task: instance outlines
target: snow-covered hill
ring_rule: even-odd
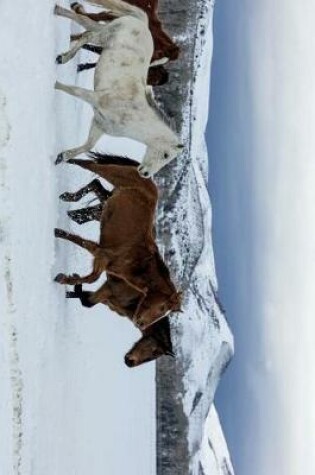
[[[211,240],[211,209],[207,191],[207,156],[203,134],[206,120],[211,49],[212,4],[201,1],[191,3],[184,16],[189,19],[174,32],[186,51],[182,59],[171,67],[175,81],[163,90],[163,102],[181,130],[189,153],[157,176],[161,192],[158,225],[159,243],[178,283],[185,293],[184,314],[172,317],[172,337],[177,356],[176,361],[166,357],[157,366],[157,398],[155,402],[154,363],[132,370],[124,366],[122,357],[139,335],[129,323],[101,307],[92,311],[81,307],[77,301],[65,301],[63,288],[51,281],[58,271],[85,272],[90,266],[90,256],[67,243],[55,242],[52,229],[57,225],[96,238],[97,226],[90,225],[79,228],[66,218],[66,205],[58,203],[58,195],[65,190],[72,190],[87,181],[88,173],[63,165],[56,169],[53,163],[57,153],[65,148],[81,143],[86,136],[91,112],[86,105],[53,89],[56,76],[64,82],[91,87],[91,72],[76,75],[76,61],[56,68],[54,56],[68,47],[70,32],[78,31],[70,22],[53,16],[53,2],[26,2],[18,7],[10,0],[3,0],[0,6],[1,28],[0,81],[0,369],[2,376],[0,392],[0,473],[6,475],[102,475],[120,475],[128,469],[128,474],[155,475],[162,475],[206,474],[217,475],[233,473],[218,418],[211,406],[218,381],[233,352],[233,340],[215,294],[217,288]],[[144,148],[130,141],[106,139],[97,145],[99,150],[128,153],[132,158],[140,158]],[[175,2],[160,3],[167,23],[186,7]],[[185,54],[193,55],[183,69]],[[83,51],[80,59],[88,58]]]
[[[185,291],[184,313],[171,318],[172,337],[177,357],[176,361],[162,360],[157,364],[157,397],[158,423],[157,439],[158,475],[179,475],[185,473],[192,475],[203,473],[211,475],[224,473],[221,468],[209,470],[208,457],[224,458],[229,471],[233,471],[218,419],[212,417],[206,422],[221,375],[228,364],[233,354],[233,339],[217,296],[217,287],[211,233],[211,206],[207,190],[208,172],[208,158],[204,134],[208,115],[210,72],[212,53],[212,25],[214,5],[212,1],[183,2],[174,0],[169,11],[169,2],[162,3],[165,23],[182,47],[180,59],[170,68],[172,81],[160,92],[160,98],[169,114],[175,119],[186,147],[186,154],[160,172],[157,178],[162,194],[160,203],[158,227],[160,242],[178,285]],[[213,439],[217,433],[221,435],[211,447],[204,442]],[[180,88],[175,80],[180,81]],[[211,434],[206,433],[211,427]]]

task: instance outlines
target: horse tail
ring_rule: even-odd
[[[122,0],[86,0],[88,3],[99,6],[103,7],[107,10],[109,10],[114,14],[120,16],[129,15],[135,17],[140,20],[147,24],[148,24],[148,16],[144,10],[136,6],[130,4]]]

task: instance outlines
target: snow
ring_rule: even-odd
[[[0,317],[0,369],[2,376],[0,399],[0,474],[65,475],[108,474],[119,475],[127,470],[129,474],[155,473],[155,392],[153,363],[131,371],[124,365],[123,356],[140,335],[127,320],[118,317],[101,306],[92,311],[81,307],[77,301],[65,301],[63,288],[52,281],[58,271],[84,271],[91,266],[90,257],[67,243],[55,242],[52,231],[56,225],[95,237],[97,229],[93,226],[79,228],[70,226],[65,205],[58,202],[58,195],[65,190],[72,190],[89,179],[89,175],[66,165],[56,168],[53,163],[58,151],[84,140],[89,121],[90,110],[80,102],[54,91],[55,76],[71,84],[79,81],[82,85],[90,80],[90,75],[75,76],[75,63],[56,68],[54,56],[68,47],[70,23],[53,17],[53,3],[33,1],[16,6],[9,0],[4,0],[0,7],[2,23],[0,38],[2,45],[0,67],[0,255],[1,262],[0,285],[1,312]],[[138,145],[124,140],[124,146],[133,149],[133,157],[143,150]],[[117,144],[108,143],[107,149],[113,151]]]
[[[208,475],[216,474],[217,475],[234,475],[234,472],[229,455],[228,448],[225,441],[224,435],[221,428],[219,417],[213,405],[210,410],[206,421],[204,435],[202,443],[201,452],[202,453],[201,458],[202,462],[200,464],[203,474]]]

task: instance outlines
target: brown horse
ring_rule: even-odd
[[[173,61],[177,59],[180,53],[180,49],[167,33],[163,29],[162,24],[158,17],[158,0],[128,0],[129,4],[136,6],[142,9],[147,13],[149,22],[149,28],[153,38],[154,46],[154,50],[152,58],[152,62],[163,60],[164,58],[168,61]],[[95,21],[105,21],[103,22],[111,21],[117,17],[111,13],[105,11],[98,13],[87,13],[79,2],[73,2],[70,7],[77,13],[86,16]]]
[[[181,293],[177,292],[170,278],[169,272],[160,255],[154,239],[153,225],[157,198],[157,190],[152,180],[142,178],[138,173],[134,161],[131,166],[125,158],[125,165],[121,164],[121,157],[111,157],[98,154],[89,154],[95,160],[69,160],[68,163],[75,164],[96,173],[114,185],[116,189],[108,199],[108,193],[97,179],[74,194],[67,193],[61,196],[65,201],[77,201],[87,190],[94,191],[100,198],[107,200],[102,210],[100,240],[99,244],[58,229],[54,232],[57,237],[68,240],[88,250],[94,257],[93,271],[85,277],[59,275],[55,278],[59,283],[73,285],[83,283],[91,283],[97,280],[104,270],[108,275],[117,277],[125,281],[128,285],[141,294],[137,307],[134,311],[133,318],[134,323],[142,330],[161,319],[170,311],[180,311]],[[94,303],[101,302],[104,297],[104,290],[103,285],[93,296]]]
[[[168,318],[164,318],[146,329],[142,332],[142,336],[125,356],[125,362],[127,366],[134,367],[139,365],[156,359],[163,355],[169,355],[174,356],[172,349],[170,334],[170,330]],[[141,297],[140,293],[136,291],[129,286],[122,280],[109,275],[105,284],[109,290],[108,295],[108,299],[102,301],[102,303],[107,304],[110,308],[123,316],[127,316],[132,320],[134,311],[138,305],[138,301]],[[81,285],[76,285],[73,291],[66,293],[67,298],[79,298],[83,306],[90,307],[94,306],[93,297],[93,292],[83,291]]]

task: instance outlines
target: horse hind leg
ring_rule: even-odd
[[[100,204],[93,207],[84,208],[75,210],[69,211],[67,213],[71,220],[75,222],[80,225],[93,221],[100,221],[102,212],[102,204]]]
[[[100,277],[101,273],[102,273],[100,269],[97,269],[93,268],[92,272],[86,276],[70,275],[69,276],[62,273],[57,274],[57,275],[54,280],[59,283],[64,285],[68,284],[69,285],[74,285],[86,283],[93,283]]]
[[[83,14],[79,14],[72,10],[68,10],[56,4],[54,11],[54,14],[74,21],[87,30],[92,31],[100,31],[104,26],[105,25],[101,25],[96,21]]]
[[[113,20],[118,17],[117,16],[111,13],[103,11],[98,13],[93,13],[89,12],[89,13],[84,9],[83,5],[78,2],[73,2],[70,6],[72,10],[78,14],[83,15],[97,22],[104,21],[104,22]]]
[[[60,199],[64,201],[71,202],[76,202],[80,200],[89,193],[93,192],[101,202],[101,203],[107,200],[113,193],[104,188],[100,181],[96,178],[88,184],[80,189],[76,192],[72,193],[67,192],[60,195]]]
[[[55,163],[56,165],[63,162],[63,161],[67,161],[72,159],[81,153],[87,152],[91,150],[103,134],[103,132],[96,124],[94,120],[92,122],[87,141],[81,146],[62,152],[57,156]]]
[[[74,291],[67,291],[66,294],[66,298],[73,298],[80,299],[82,306],[90,308],[96,305],[89,300],[93,292],[85,291],[82,288],[82,284],[76,284],[74,287]],[[79,277],[78,275],[75,276]]]

